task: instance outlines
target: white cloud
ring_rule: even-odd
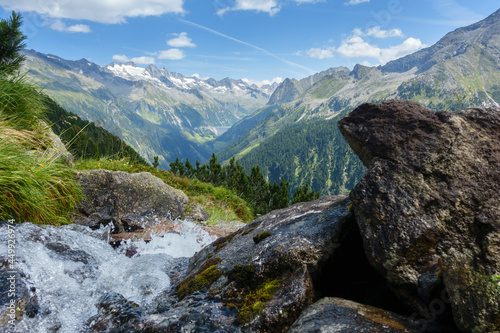
[[[63,18],[79,20],[86,20],[104,23],[125,23],[127,17],[150,16],[158,16],[167,13],[175,13],[179,14],[184,13],[183,4],[184,0],[129,0],[125,1],[121,0],[72,0],[68,1],[54,0],[37,1],[29,0],[0,0],[0,5],[5,7],[9,10],[24,11],[32,11],[53,18]]]
[[[306,51],[305,51],[308,57],[312,58],[321,59],[330,58],[334,57],[334,53],[335,49],[334,47],[328,47],[323,49],[319,48],[312,48]]]
[[[116,54],[118,55],[112,55],[112,59],[116,61],[123,62],[133,62],[136,64],[141,64],[146,65],[153,64],[155,63],[155,59],[151,57],[147,57],[145,56],[130,58],[125,55]]]
[[[363,32],[360,28],[357,28],[353,30],[352,34],[358,36],[372,36],[376,38],[385,39],[383,38],[398,37],[404,37],[404,36],[401,30],[396,28],[388,30],[382,30],[380,26],[375,26],[377,27],[370,28],[367,32]]]
[[[368,36],[372,36],[376,38],[382,38],[399,37],[403,37],[403,34],[401,30],[396,28],[394,29],[386,30],[382,30],[379,25],[368,30],[365,35]]]
[[[159,52],[158,59],[175,60],[180,60],[184,58],[185,58],[185,54],[182,50],[173,48],[175,49],[172,49],[160,51]]]
[[[186,32],[182,32],[179,34],[174,34],[178,36],[177,37],[169,40],[167,40],[167,45],[178,48],[181,47],[196,47],[196,46],[193,42],[192,44],[192,39],[188,37]]]
[[[127,62],[131,60],[125,55],[116,54],[118,55],[114,55],[113,54],[112,59],[119,62]]]
[[[380,57],[378,58],[381,63],[384,64],[388,62],[412,53],[426,46],[419,40],[421,39],[416,39],[412,37],[406,39],[402,44],[385,49],[382,49]]]
[[[365,2],[369,2],[371,0],[350,0],[349,2],[345,2],[344,5],[357,5]]]
[[[359,35],[354,35],[343,41],[340,47],[338,47],[336,51],[343,56],[351,58],[376,58],[382,65],[388,62],[412,53],[426,46],[418,39],[411,37],[407,39],[402,43],[398,45],[385,48],[379,48],[377,45],[373,45],[367,42]]]
[[[68,26],[63,22],[59,19],[55,19],[50,25],[51,29],[58,31],[76,33],[90,33],[91,31],[90,27],[87,25],[79,24]]]
[[[251,10],[259,12],[263,12],[267,13],[272,16],[279,12],[281,8],[276,0],[236,0],[236,4],[232,7],[228,7],[218,10],[217,14],[222,16],[229,11],[244,10]]]
[[[372,57],[376,58],[380,56],[381,49],[376,46],[370,44],[363,40],[363,38],[359,36],[353,36],[341,42],[343,43],[337,48],[337,52],[342,55],[346,57],[354,58],[365,57]]]

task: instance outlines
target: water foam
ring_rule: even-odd
[[[161,237],[153,235],[152,240],[147,243],[143,241],[133,243],[138,252],[129,259],[122,251],[114,249],[105,241],[107,230],[93,231],[83,226],[42,227],[28,223],[19,224],[16,228],[17,241],[16,252],[17,272],[26,275],[25,282],[35,293],[39,303],[39,313],[33,318],[25,318],[13,327],[9,326],[2,328],[6,331],[21,332],[79,332],[91,316],[97,314],[96,303],[101,296],[110,291],[115,292],[140,305],[145,306],[157,296],[170,288],[170,279],[167,273],[175,264],[175,258],[189,257],[215,239],[206,232],[190,222],[178,221],[177,233],[170,233]],[[7,231],[4,225],[0,229],[0,256],[7,259]]]

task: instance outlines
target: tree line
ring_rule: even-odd
[[[222,186],[231,189],[239,196],[248,202],[255,214],[261,215],[276,209],[286,208],[291,204],[319,199],[320,193],[315,191],[310,188],[308,183],[301,187],[297,188],[290,200],[289,183],[282,177],[276,182],[271,183],[264,176],[258,165],[252,166],[250,174],[247,174],[244,169],[233,156],[225,167],[218,162],[216,155],[212,153],[212,156],[207,163],[202,164],[197,160],[194,166],[187,158],[184,163],[178,158],[173,162],[170,163],[170,172],[176,175],[197,179],[203,182],[208,182],[215,186]]]

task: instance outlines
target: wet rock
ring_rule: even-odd
[[[114,228],[113,233],[133,232],[155,224],[156,218],[168,216],[173,219],[182,215],[189,199],[182,191],[175,189],[166,184],[160,179],[146,172],[131,174],[119,171],[97,170],[77,171],[76,177],[82,186],[87,199],[79,205],[79,210],[73,219],[75,223],[97,228],[101,225],[113,224]]]
[[[188,323],[178,318],[191,318],[189,323],[200,322],[217,327],[219,331],[286,332],[303,310],[315,300],[314,282],[320,275],[326,263],[354,222],[348,207],[350,203],[346,197],[325,197],[315,201],[297,204],[285,209],[274,211],[255,220],[238,231],[219,239],[196,254],[191,258],[186,278],[177,284],[171,297],[178,299],[164,315],[158,314],[144,320],[154,322],[166,331],[174,329],[189,331]],[[255,235],[269,234],[256,244],[253,239]]]
[[[0,258],[0,327],[6,331],[11,331],[4,328],[14,329],[14,325],[26,317],[33,318],[38,314],[39,310],[38,299],[35,293],[35,290],[31,289],[22,276],[15,268],[13,269],[7,258]]]
[[[391,101],[380,104],[363,104],[338,123],[341,132],[369,170],[351,193],[354,213],[362,235],[367,257],[401,299],[422,313],[428,312],[429,305],[440,296],[434,292],[444,289],[449,293],[455,321],[461,330],[472,332],[491,332],[499,329],[500,308],[497,300],[491,300],[493,290],[497,290],[492,278],[500,273],[500,108],[481,108],[452,112],[434,112],[413,102]],[[472,276],[482,277],[483,283],[473,283]]]
[[[88,321],[86,331],[91,332],[125,332],[138,331],[142,329],[141,320],[144,314],[144,309],[133,302],[129,301],[121,295],[113,292],[110,292],[101,297],[97,305],[98,311],[98,315],[91,317]]]
[[[66,260],[70,260],[76,262],[80,262],[85,264],[89,263],[90,256],[84,251],[80,250],[75,250],[71,249],[68,245],[59,243],[54,243],[45,243],[45,247],[51,250],[55,253],[58,258],[62,258]]]
[[[411,320],[407,318],[388,311],[377,308],[338,298],[323,298],[306,309],[292,326],[288,333],[313,333],[317,332],[332,333],[368,332],[401,333],[444,332],[438,327],[432,327],[426,323]]]
[[[109,242],[114,246],[118,246],[124,242],[129,241],[133,242],[138,241],[150,242],[154,237],[164,237],[165,235],[170,233],[181,234],[185,228],[190,228],[184,223],[179,223],[179,221],[174,221],[160,218],[156,220],[156,225],[132,232],[112,234],[109,238]],[[219,228],[218,224],[216,227],[206,226],[200,226],[201,229],[205,231],[210,235],[218,238],[227,236],[231,231]],[[129,244],[133,247],[133,243]]]

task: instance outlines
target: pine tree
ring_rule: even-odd
[[[259,166],[255,166],[251,168],[251,173],[249,177],[249,182],[253,192],[251,195],[251,202],[253,205],[256,214],[266,214],[269,210],[270,192],[268,183],[260,170]]]
[[[171,173],[174,174],[182,176],[184,176],[186,172],[185,166],[184,166],[183,162],[180,161],[178,157],[177,157],[174,162],[172,162],[169,164]]]
[[[159,158],[156,154],[154,157],[154,161],[152,166],[156,169],[159,165],[159,160],[158,160]]]
[[[25,46],[24,40],[25,42],[26,37],[20,30],[22,23],[22,18],[20,14],[13,11],[9,20],[2,19],[0,22],[0,73],[10,75],[15,73],[18,71],[21,64],[25,58],[20,52]]]
[[[218,162],[215,153],[213,153],[211,159],[209,160],[210,180],[211,183],[216,186],[221,185],[223,182],[225,177],[223,177],[222,168],[221,164]]]
[[[186,172],[186,176],[189,178],[193,178],[195,173],[195,171],[192,164],[191,163],[187,157],[185,163]]]
[[[289,206],[289,192],[288,188],[289,186],[289,182],[285,181],[283,175],[280,179],[279,186],[275,181],[271,188],[271,201],[269,209],[270,210],[285,208]]]
[[[309,188],[309,184],[308,182],[302,187],[298,187],[295,192],[292,200],[292,204],[294,204],[300,202],[305,202],[315,200],[319,198],[320,196],[320,192],[316,192],[316,191]]]

